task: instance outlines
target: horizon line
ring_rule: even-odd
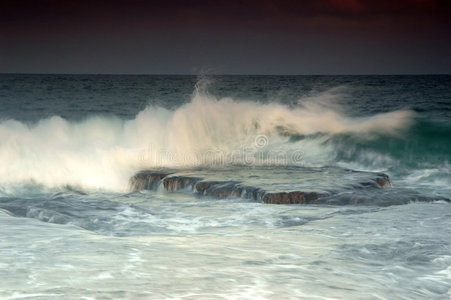
[[[321,74],[256,74],[251,73],[247,74],[239,73],[219,73],[205,74],[183,73],[83,73],[47,72],[0,72],[0,75],[80,75],[103,76],[107,75],[114,76],[436,76],[451,75],[451,73],[359,73],[351,74],[343,73]]]

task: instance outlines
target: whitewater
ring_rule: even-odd
[[[5,299],[298,299],[445,299],[451,297],[451,210],[449,202],[451,195],[451,76],[208,76],[32,75],[0,74],[0,233],[2,237],[0,265],[0,298]],[[263,190],[282,192],[298,190],[324,195],[324,201],[311,204],[263,204]],[[131,178],[144,169],[161,175],[155,183],[132,189]],[[165,185],[163,178],[178,175],[197,179],[176,190]],[[373,174],[388,174],[391,186],[377,186]],[[221,189],[199,190],[196,184],[204,180],[214,181]],[[260,196],[249,197],[250,188],[258,189]]]

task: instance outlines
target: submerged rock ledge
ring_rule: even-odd
[[[269,204],[328,204],[332,205],[355,204],[368,204],[368,197],[350,197],[345,200],[333,196],[344,194],[348,191],[374,190],[392,186],[388,175],[381,173],[363,172],[346,169],[332,168],[302,168],[283,170],[278,170],[264,177],[266,173],[274,170],[262,168],[250,171],[244,170],[212,170],[162,171],[144,170],[137,173],[130,179],[129,186],[130,191],[149,190],[155,190],[162,188],[169,192],[188,192],[203,196],[208,196],[220,199],[230,197],[236,197]]]

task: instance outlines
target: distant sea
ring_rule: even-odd
[[[451,76],[274,76],[62,75],[0,74],[0,299],[451,299]],[[159,181],[142,189],[131,189],[130,178],[141,170],[171,174],[188,173],[199,180],[214,180],[221,192],[209,194],[198,191],[194,183],[172,192]],[[255,185],[258,190],[290,191],[301,188],[324,196],[322,202],[307,204],[265,204],[258,198],[227,190],[240,184]],[[359,174],[388,174],[392,187],[363,184]]]

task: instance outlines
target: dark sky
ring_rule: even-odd
[[[278,1],[274,0],[246,1],[203,0],[195,1],[128,1],[0,0],[0,73],[108,73],[131,74],[394,74],[412,74],[451,73],[451,0],[318,0]]]

